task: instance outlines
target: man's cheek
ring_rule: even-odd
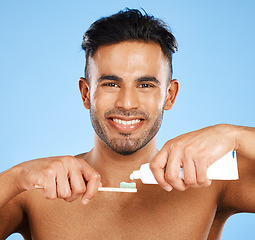
[[[154,111],[162,108],[162,106],[164,103],[164,99],[162,99],[156,98],[156,99],[152,97],[148,97],[148,98],[144,100],[144,104],[146,107],[148,112],[149,111]]]

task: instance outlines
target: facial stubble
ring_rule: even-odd
[[[100,123],[95,107],[91,105],[90,110],[90,115],[92,124],[95,131],[99,138],[110,148],[117,153],[121,155],[129,155],[134,153],[144,147],[147,143],[151,141],[157,133],[161,125],[163,116],[163,107],[157,111],[156,117],[153,123],[150,128],[144,131],[139,138],[132,137],[132,133],[123,133],[119,132],[120,138],[110,138],[110,130],[104,125]],[[123,115],[128,116],[131,114],[122,110]],[[139,114],[135,114],[133,111],[132,114],[137,115],[142,114],[148,116],[148,114],[143,113],[139,112]],[[149,116],[146,120],[147,121],[151,120]]]

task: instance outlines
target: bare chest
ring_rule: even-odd
[[[34,239],[87,239],[91,240],[96,239],[167,239],[207,239],[208,234],[215,215],[217,198],[215,194],[210,194],[210,191],[201,189],[182,192],[177,192],[167,193],[162,190],[156,192],[131,194],[107,193],[100,193],[87,205],[82,205],[79,199],[72,203],[68,203],[62,200],[47,200],[41,199],[35,203],[31,204],[27,211],[30,227],[31,234]]]

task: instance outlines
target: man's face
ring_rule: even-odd
[[[93,58],[90,58],[89,67],[90,84],[89,88],[90,100],[90,111],[92,124],[96,133],[111,149],[120,154],[125,155],[132,154],[147,144],[156,134],[160,127],[162,119],[165,101],[169,91],[168,85],[170,74],[170,66],[159,45],[155,43],[146,43],[135,41],[127,41],[121,43],[99,47]]]

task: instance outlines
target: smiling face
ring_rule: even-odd
[[[90,108],[91,120],[95,131],[102,141],[113,150],[118,153],[124,155],[132,154],[147,144],[156,134],[161,124],[164,109],[170,109],[175,99],[178,89],[178,83],[175,79],[169,86],[169,79],[171,75],[169,63],[158,44],[154,43],[147,43],[135,41],[127,41],[121,43],[99,47],[94,56],[89,59],[89,86],[85,79],[80,81],[80,87],[85,107]]]

